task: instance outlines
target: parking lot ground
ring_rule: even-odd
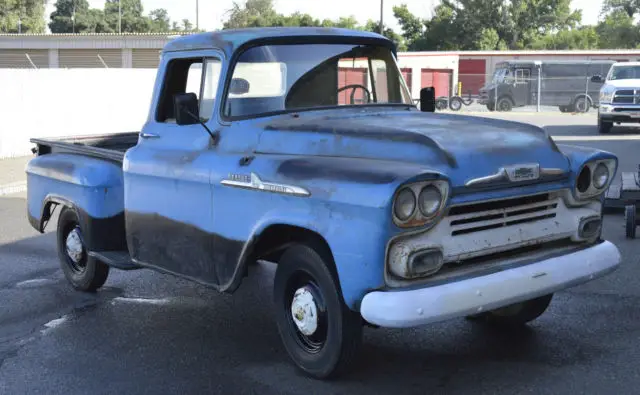
[[[497,331],[459,318],[430,326],[402,330],[366,329],[363,348],[353,374],[340,380],[323,382],[305,378],[288,361],[273,320],[271,285],[275,267],[267,262],[256,266],[235,295],[226,295],[174,277],[145,270],[130,272],[112,271],[105,287],[96,294],[75,293],[63,279],[56,257],[52,225],[43,236],[29,228],[24,217],[26,196],[22,193],[0,198],[0,215],[4,220],[0,241],[0,394],[85,394],[89,393],[166,394],[200,393],[223,394],[423,394],[427,393],[446,394],[635,394],[640,378],[636,367],[640,362],[640,309],[638,305],[640,294],[640,241],[624,239],[621,215],[605,216],[604,236],[621,248],[623,267],[609,276],[556,294],[549,310],[523,330]]]

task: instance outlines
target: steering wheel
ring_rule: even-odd
[[[371,103],[371,94],[369,90],[364,86],[359,84],[351,84],[342,87],[337,90],[336,94],[338,94],[344,90],[349,89],[353,89],[353,90],[350,96],[350,104],[354,104],[354,96],[356,88],[360,88],[360,89],[364,90],[367,95],[367,103]]]

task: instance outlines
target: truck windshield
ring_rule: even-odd
[[[499,83],[504,82],[506,77],[510,75],[509,69],[507,68],[497,68],[494,73],[492,81],[495,83]]]
[[[229,93],[225,98],[223,112],[226,118],[235,119],[263,116],[292,111],[298,111],[341,106],[412,105],[411,96],[391,51],[386,48],[378,46],[343,44],[297,44],[295,45],[265,45],[250,48],[243,53],[232,67],[232,85],[243,89],[229,89]]]
[[[640,66],[616,66],[611,68],[610,77],[607,79],[612,80],[635,79],[640,79]]]

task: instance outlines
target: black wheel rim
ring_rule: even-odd
[[[296,272],[289,281],[285,291],[284,306],[288,324],[299,347],[309,354],[315,354],[321,351],[326,343],[328,332],[328,317],[325,299],[316,281],[307,272]],[[316,317],[311,317],[309,307]],[[312,305],[308,304],[309,298],[312,300]],[[294,313],[298,318],[294,318]]]
[[[77,224],[73,223],[68,225],[65,230],[61,246],[65,256],[67,264],[72,271],[77,274],[81,274],[86,271],[87,263],[87,256],[80,228]]]
[[[502,111],[508,111],[510,106],[509,107],[509,103],[505,100],[503,100],[499,102],[499,110]]]

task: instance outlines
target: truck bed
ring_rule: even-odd
[[[139,132],[129,132],[125,133],[119,133],[98,135],[82,136],[74,136],[51,138],[33,138],[29,141],[38,145],[31,151],[38,156],[53,153],[67,153],[83,155],[122,163],[126,151],[137,144],[138,140]]]

